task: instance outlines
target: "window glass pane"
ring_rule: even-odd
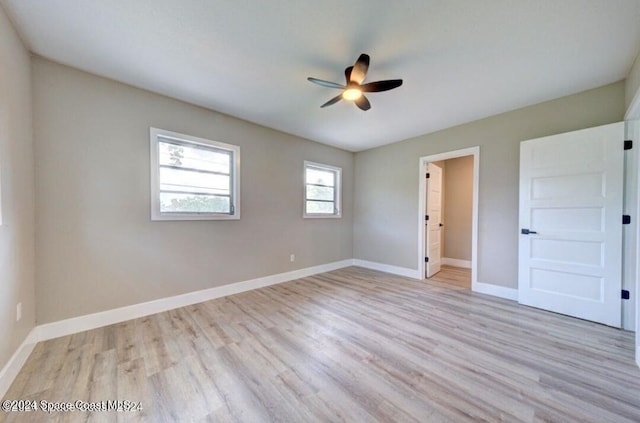
[[[326,187],[314,185],[307,185],[306,190],[306,198],[309,200],[323,200],[334,201],[334,188],[330,187]]]
[[[159,144],[159,161],[160,165],[169,165],[229,174],[230,172],[231,152],[200,146],[178,145],[161,141]]]
[[[306,184],[315,184],[329,186],[335,186],[335,174],[333,171],[329,171],[321,170],[313,168],[306,168]]]
[[[230,176],[175,169],[171,168],[160,168],[160,191],[177,191],[229,195],[230,191]]]
[[[176,194],[177,193],[160,193],[160,211],[164,213],[168,212],[217,213],[230,213],[230,201],[229,197],[224,197],[208,195]]]
[[[311,214],[334,214],[334,203],[332,202],[308,201],[306,203],[306,213]]]

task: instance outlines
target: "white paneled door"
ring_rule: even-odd
[[[624,122],[521,142],[520,154],[519,265],[519,303],[618,327],[621,325],[621,284]]]
[[[426,207],[427,213],[426,222],[426,249],[427,253],[426,262],[426,277],[429,278],[441,270],[441,259],[442,219],[442,168],[430,162],[427,166],[427,193],[426,197],[427,203]]]

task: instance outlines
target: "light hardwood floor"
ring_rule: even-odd
[[[441,270],[429,279],[431,281],[435,281],[457,286],[466,289],[471,289],[471,269],[447,265],[442,265]]]
[[[633,360],[633,333],[518,305],[514,303],[431,282],[424,282],[352,267],[40,343],[4,398],[58,401],[139,400],[145,410],[131,413],[1,413],[0,421],[140,421],[349,422],[460,422],[471,421],[640,422],[640,372]]]

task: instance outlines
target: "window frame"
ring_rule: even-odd
[[[150,183],[151,221],[182,221],[205,220],[240,220],[240,147],[235,145],[220,142],[161,129],[150,127]],[[186,146],[192,145],[229,151],[232,157],[230,169],[231,188],[230,193],[231,213],[187,212],[160,212],[160,178],[159,145],[162,139]]]
[[[341,198],[342,190],[341,184],[342,178],[341,179],[342,168],[334,166],[305,160],[303,167],[303,218],[342,218]],[[326,213],[307,213],[307,201],[314,201],[307,199],[307,168],[312,168],[324,171],[328,171],[334,173],[334,213],[330,214]]]

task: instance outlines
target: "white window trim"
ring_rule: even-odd
[[[2,196],[4,192],[4,188],[2,184],[2,178],[0,174],[0,227],[5,226],[6,226],[4,218],[4,216],[2,204],[3,204],[2,200]],[[1,171],[1,167],[0,169]]]
[[[151,221],[225,220],[240,220],[240,147],[233,145],[178,133],[156,128],[150,127],[150,152],[151,216]],[[234,160],[232,172],[232,197],[234,200],[232,205],[234,209],[233,214],[219,213],[160,213],[160,189],[158,141],[159,136],[184,142],[219,148],[232,151]]]
[[[342,194],[341,178],[342,168],[338,167],[310,161],[304,161],[303,172],[303,218],[342,218],[341,198]],[[307,184],[306,177],[306,171],[307,167],[316,167],[316,168],[329,170],[335,172],[336,177],[335,182],[336,195],[335,206],[336,212],[333,214],[311,213],[306,213],[306,200],[307,202],[306,193]]]
[[[4,218],[3,208],[2,206],[3,202],[2,199],[4,191],[4,187],[2,183],[3,179],[1,173],[2,168],[3,170],[3,166],[0,166],[0,227],[5,226],[6,226]]]

